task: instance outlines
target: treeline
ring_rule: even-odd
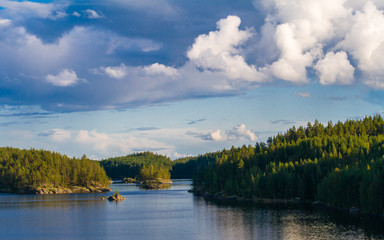
[[[298,197],[304,200],[317,201],[336,207],[347,208],[356,207],[368,212],[382,213],[384,209],[384,122],[380,114],[373,117],[367,117],[362,120],[351,120],[334,124],[330,122],[325,126],[317,121],[313,124],[308,123],[307,127],[291,128],[285,133],[270,137],[266,143],[256,143],[256,146],[244,146],[222,151],[221,156],[217,155],[216,160],[208,162],[206,168],[198,168],[194,181],[194,187],[213,193],[224,191],[226,195],[236,195],[247,198],[282,198],[286,199]]]
[[[54,187],[69,187],[73,186],[88,187],[105,187],[109,185],[109,180],[103,168],[95,161],[90,160],[84,155],[81,159],[71,158],[61,154],[49,151],[32,149],[28,150],[23,150],[15,148],[6,147],[0,149],[0,190],[17,191],[29,187],[53,186]]]
[[[170,171],[172,168],[172,161],[168,157],[150,152],[143,152],[141,153],[137,153],[121,157],[112,158],[106,159],[101,161],[100,164],[105,170],[108,176],[113,179],[134,178],[138,180],[153,180],[159,178],[166,179],[170,179]]]
[[[216,152],[208,153],[192,157],[187,157],[178,159],[173,161],[173,163],[171,173],[171,177],[176,179],[178,178],[193,179],[196,175],[199,169],[204,169],[209,163],[214,162],[217,157],[221,157],[223,153],[224,152],[218,151]]]

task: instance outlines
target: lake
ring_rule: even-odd
[[[191,182],[186,180],[174,182],[170,188],[161,190],[145,190],[131,184],[112,184],[112,190],[118,190],[127,200],[120,202],[110,202],[100,198],[110,194],[87,194],[53,195],[46,196],[38,195],[28,195],[0,194],[0,239],[53,239],[57,240],[66,239],[104,239],[155,240],[159,239],[176,240],[184,240],[277,239],[384,239],[384,223],[380,218],[352,216],[348,214],[323,211],[311,208],[285,207],[245,206],[218,205],[195,196],[187,192]]]

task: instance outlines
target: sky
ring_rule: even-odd
[[[218,151],[232,146],[253,145],[293,126],[306,126],[307,122],[319,121],[323,123],[359,119],[369,115],[382,114],[384,102],[384,1],[380,0],[208,0],[107,0],[16,1],[0,0],[0,146],[45,149],[76,157],[86,156],[97,160],[144,151],[150,151],[166,155],[173,159]]]

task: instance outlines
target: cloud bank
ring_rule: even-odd
[[[193,32],[196,28],[188,28],[190,19],[182,18],[188,10],[184,1],[178,2],[164,1],[162,6],[150,8],[159,11],[145,22],[138,13],[148,14],[149,1],[114,1],[114,6],[98,3],[77,5],[69,2],[65,4],[51,3],[19,2],[0,0],[0,72],[0,91],[4,97],[0,99],[0,105],[36,105],[53,112],[132,108],[161,103],[195,98],[237,95],[255,88],[283,82],[292,85],[318,84],[323,86],[361,84],[369,88],[384,90],[384,5],[381,1],[329,0],[270,0],[254,1],[254,9],[247,9],[247,15],[241,16],[230,14],[221,19],[215,19],[216,24],[206,24],[204,18],[193,19],[194,23],[201,21],[201,26],[210,26],[203,32]],[[188,38],[188,45],[174,46],[176,39]],[[253,14],[257,16],[263,24],[255,24],[246,17]],[[219,140],[224,133],[214,132],[210,138]],[[52,37],[38,30],[42,25],[47,32],[56,32]],[[118,15],[119,10],[129,11],[132,15]],[[155,21],[159,21],[159,30],[152,26]],[[38,20],[39,24],[28,19]],[[308,95],[298,94],[304,98]]]
[[[61,145],[75,143],[85,149],[90,148],[93,153],[100,157],[125,155],[133,152],[142,151],[152,151],[162,153],[172,157],[174,152],[174,147],[158,141],[142,137],[141,138],[126,134],[111,134],[100,132],[95,129],[91,130],[86,130],[82,129],[78,130],[56,129],[52,129],[39,134],[40,136],[49,138],[54,143],[60,143]]]

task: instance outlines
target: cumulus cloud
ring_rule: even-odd
[[[358,9],[351,19],[352,23],[345,36],[345,39],[338,44],[339,47],[349,52],[358,62],[358,67],[365,75],[365,83],[370,86],[376,88],[384,88],[384,42],[384,11],[378,9],[372,2],[367,1],[362,10]]]
[[[231,130],[227,131],[226,133],[229,139],[237,140],[243,138],[252,141],[256,141],[257,139],[257,137],[255,133],[249,129],[247,128],[245,124],[241,124],[236,126]]]
[[[262,32],[262,34],[273,35],[273,38],[263,35],[261,39],[274,39],[278,55],[275,61],[267,66],[271,75],[279,79],[295,83],[305,83],[309,82],[307,70],[312,68],[318,72],[319,82],[323,85],[337,84],[342,85],[352,84],[354,80],[354,74],[356,70],[362,72],[364,76],[360,81],[374,88],[384,88],[383,78],[384,74],[384,65],[380,63],[384,62],[384,12],[378,8],[383,8],[383,3],[379,1],[331,0],[320,1],[316,0],[294,0],[289,2],[282,0],[265,0],[260,3],[255,1],[255,7],[261,7],[268,13],[265,26],[268,26],[269,31]],[[357,65],[352,64],[348,59],[354,59]],[[260,42],[260,44],[272,44],[265,42]]]
[[[338,84],[343,85],[347,85],[352,83],[354,79],[354,67],[350,63],[345,52],[341,51],[336,53],[328,52],[326,56],[322,59],[318,61],[314,67],[318,72],[319,78],[322,85]]]
[[[304,83],[308,82],[307,73],[307,68],[312,66],[312,63],[321,55],[323,43],[330,39],[334,38],[337,33],[334,22],[340,19],[344,20],[350,11],[343,6],[345,0],[327,0],[323,1],[313,0],[296,0],[288,2],[281,0],[261,1],[267,10],[272,13],[267,19],[268,23],[275,26],[274,36],[276,45],[280,52],[278,60],[272,63],[270,67],[272,74],[276,77],[283,80],[295,83]]]
[[[235,16],[228,16],[228,17],[217,22],[217,31],[212,31],[208,34],[203,34],[198,36],[192,46],[187,53],[187,56],[192,63],[206,71],[221,72],[227,77],[231,79],[241,79],[249,81],[263,81],[262,74],[258,71],[254,65],[248,65],[243,56],[241,56],[238,47],[246,41],[252,36],[252,30],[239,30],[239,28],[241,21],[239,17]]]
[[[284,0],[267,0],[257,1],[265,14],[264,26],[241,26],[241,17],[230,15],[217,21],[217,28],[183,36],[192,40],[182,46],[183,52],[174,59],[172,54],[165,56],[164,52],[174,48],[168,40],[179,35],[179,25],[175,26],[175,35],[152,34],[132,28],[128,31],[114,24],[117,19],[111,14],[106,21],[91,21],[85,26],[76,26],[75,16],[101,17],[103,12],[113,13],[113,7],[104,9],[105,5],[89,6],[85,5],[70,7],[72,14],[64,13],[67,6],[48,3],[19,2],[0,0],[1,11],[0,26],[0,62],[1,82],[9,94],[5,100],[7,105],[16,103],[42,105],[44,109],[63,111],[127,108],[185,99],[240,94],[255,87],[281,80],[294,84],[303,84],[316,81],[323,85],[344,85],[361,82],[373,88],[384,88],[384,53],[383,4],[378,0],[365,2],[354,0],[293,0],[288,2]],[[17,13],[37,8],[35,17],[40,18],[41,24],[57,24],[61,21],[50,21],[53,16],[67,16],[72,25],[61,26],[56,39],[39,38],[37,26],[21,26],[25,21],[16,21]],[[118,6],[143,10],[151,1],[125,1],[115,0]],[[46,93],[43,83],[72,88],[55,88],[53,93]],[[24,93],[33,88],[37,97]],[[82,80],[79,75],[90,84],[79,84]],[[161,0],[166,5],[171,5],[167,0]],[[20,83],[27,87],[20,88]],[[25,96],[25,100],[18,97]],[[120,81],[107,81],[115,79]]]
[[[310,52],[303,53],[303,49],[299,42],[295,39],[295,35],[291,25],[287,24],[282,24],[277,26],[275,35],[276,39],[276,46],[280,49],[281,53],[280,59],[271,65],[271,69],[273,73],[277,78],[288,81],[296,83],[303,83],[307,82],[306,67],[308,67],[312,64],[313,58]]]
[[[198,133],[189,131],[187,134],[203,140],[210,141],[236,141],[241,140],[256,141],[257,139],[256,133],[247,128],[245,124],[241,124],[236,126],[232,129],[230,130],[223,131],[219,129],[214,130],[207,133]]]
[[[178,70],[172,67],[166,66],[162,64],[156,63],[153,64],[148,66],[146,66],[143,68],[146,73],[152,75],[163,74],[166,76],[172,77],[173,76],[177,76],[179,75]]]
[[[213,131],[212,131],[206,134],[203,134],[199,137],[201,137],[201,139],[209,141],[223,141],[227,139],[226,135],[224,135],[220,129],[218,129]]]
[[[85,81],[84,79],[80,79],[77,75],[73,70],[65,69],[64,68],[61,72],[56,75],[54,75],[48,74],[45,79],[46,79],[47,82],[50,83],[55,86],[64,87],[72,86],[77,84],[82,81],[84,82]]]

